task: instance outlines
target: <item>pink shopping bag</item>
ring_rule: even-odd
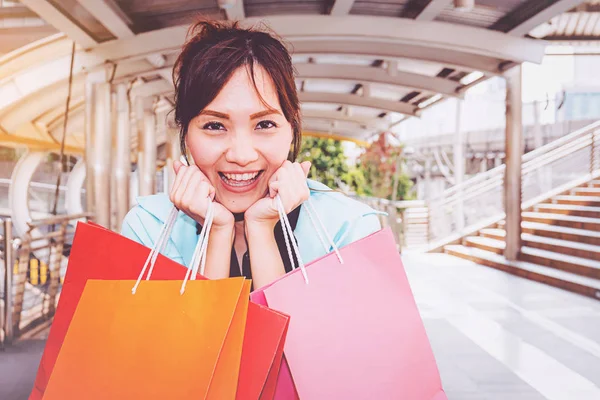
[[[417,308],[390,229],[385,229],[340,249],[344,264],[332,253],[307,265],[306,270],[309,280],[307,284],[298,268],[272,284],[250,295],[253,301],[266,303],[270,307],[291,316],[284,351],[298,397],[304,400],[331,398],[366,399],[446,400],[435,359]],[[285,378],[283,366],[279,379]]]

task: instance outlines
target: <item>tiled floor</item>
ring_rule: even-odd
[[[444,386],[450,400],[600,400],[600,302],[516,277],[443,254],[407,254],[402,257],[437,360]],[[36,339],[19,344],[0,354],[0,400],[25,399],[29,393],[43,347],[42,332]]]
[[[571,400],[600,400],[600,302],[510,275],[444,254],[405,254],[403,260],[437,360],[444,386],[450,400],[523,400],[536,399]]]

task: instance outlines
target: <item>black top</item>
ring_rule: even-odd
[[[286,273],[291,271],[292,267],[287,250],[284,236],[282,228],[281,221],[278,221],[274,229],[274,235],[285,269]],[[241,276],[238,260],[234,247],[231,250],[230,273],[230,277],[236,277]],[[242,257],[242,274],[248,279],[252,279],[250,263],[249,248]],[[299,206],[288,214],[288,219],[290,223],[292,230],[295,230],[300,212],[300,206]],[[197,234],[200,234],[202,228],[201,224],[197,224]],[[296,266],[298,266],[297,257],[292,247],[292,253],[296,257],[294,261]],[[294,235],[294,240],[297,241]]]

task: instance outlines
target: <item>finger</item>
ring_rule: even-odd
[[[189,182],[192,177],[197,171],[198,170],[196,166],[189,166],[191,167],[187,167],[183,174],[180,184],[176,191],[174,195],[175,199],[181,202],[182,199],[187,187]]]
[[[206,217],[207,209],[208,202],[207,201],[209,190],[209,184],[196,178],[196,185],[190,188],[191,195],[189,199],[190,202],[189,205],[190,212],[203,219]]]
[[[184,174],[188,167],[184,166],[180,166],[179,171],[176,175],[175,180],[171,189],[170,194],[170,198],[171,202],[175,204],[176,201],[175,196],[180,186],[183,179]]]
[[[180,169],[183,165],[182,161],[176,160],[173,163],[173,167],[175,174],[179,174],[178,173]]]
[[[279,181],[269,182],[269,197],[273,198],[279,193],[280,183]]]
[[[311,165],[312,165],[310,161],[305,161],[300,164],[306,178],[308,175],[310,171]]]
[[[199,178],[195,173],[187,183],[186,187],[180,200],[181,204],[183,208],[191,211],[194,207],[197,197],[197,193],[202,181]]]

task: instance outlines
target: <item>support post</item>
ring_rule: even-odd
[[[506,72],[506,129],[505,133],[506,161],[506,166],[504,184],[504,205],[506,217],[506,240],[505,257],[509,260],[516,260],[521,250],[521,223],[522,217],[521,213],[522,193],[522,161],[523,147],[522,124],[522,67],[519,65]]]
[[[455,185],[461,185],[463,181],[465,168],[464,151],[464,133],[461,124],[462,104],[462,100],[456,100],[456,122],[455,137],[453,153],[454,175]],[[462,195],[462,189],[458,193],[458,200],[454,208],[455,224],[456,231],[460,232],[464,227],[465,222]]]
[[[131,166],[130,151],[131,146],[130,135],[130,110],[126,84],[119,84],[116,88],[117,125],[116,129],[114,174],[116,191],[116,221],[115,225],[117,230],[121,230],[121,224],[129,209],[130,199],[129,183]]]
[[[146,100],[140,99],[136,100],[142,103],[142,116],[141,145],[140,158],[138,161],[139,173],[139,192],[140,196],[145,196],[154,194],[155,190],[157,149],[156,126],[156,118],[152,108],[152,104]]]
[[[13,338],[12,312],[13,306],[13,267],[14,263],[13,258],[12,227],[12,222],[10,218],[3,220],[4,224],[4,277],[4,297],[3,301],[4,305],[1,328],[3,329],[1,342],[3,348],[5,343],[10,343]]]
[[[94,114],[93,166],[95,222],[107,228],[110,228],[111,205],[110,198],[111,176],[110,172],[111,166],[112,141],[111,128],[111,88],[109,83],[105,82],[95,83],[95,91],[94,95],[95,101],[93,113]]]

